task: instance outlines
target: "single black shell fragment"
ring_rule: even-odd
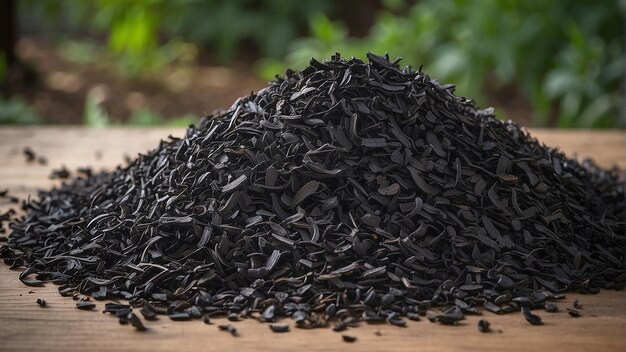
[[[148,329],[143,325],[143,324],[137,315],[136,316],[133,312],[129,312],[127,316],[127,319],[133,327],[134,327],[139,331],[144,331]]]
[[[478,321],[477,327],[478,325],[478,330],[483,333],[486,333],[491,331],[490,327],[490,323],[486,320],[482,319]]]
[[[75,306],[77,309],[84,310],[94,310],[92,309],[96,308],[96,304],[93,303],[89,301],[82,301],[78,303],[77,302]]]
[[[566,309],[568,313],[571,317],[576,317],[574,318],[580,317],[580,312],[578,310],[570,308],[568,308]]]
[[[289,325],[287,324],[271,324],[269,325],[271,330],[276,333],[284,333],[289,331]]]
[[[530,324],[535,325],[542,325],[543,323],[540,317],[536,315],[531,312],[530,308],[526,307],[522,307],[522,311],[525,318]]]
[[[223,325],[218,325],[218,328],[219,330],[228,332],[234,337],[238,337],[239,335],[239,334],[236,328],[231,324],[221,324]]]
[[[141,315],[147,320],[154,320],[158,319],[157,314],[154,307],[153,308],[151,304],[145,303],[143,307],[140,310]]]

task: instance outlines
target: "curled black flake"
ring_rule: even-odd
[[[522,311],[525,318],[530,324],[535,325],[542,325],[543,323],[540,317],[536,315],[531,312],[530,308],[526,307],[522,307]]]
[[[221,188],[222,193],[226,194],[241,188],[246,182],[247,180],[247,176],[245,175],[241,175],[235,179],[224,186]]]
[[[317,181],[313,180],[308,182],[299,189],[294,196],[292,200],[292,207],[294,207],[300,204],[303,200],[312,195],[317,191],[320,185],[321,184]]]

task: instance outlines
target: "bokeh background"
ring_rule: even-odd
[[[277,74],[282,74],[286,68],[303,69],[311,57],[326,58],[338,50],[345,57],[364,57],[367,51],[403,58],[402,64],[417,67],[442,82],[457,84],[457,94],[474,99],[481,107],[494,106],[499,117],[532,126],[571,128],[624,128],[624,86],[625,72],[624,37],[626,0],[581,1],[561,0],[539,1],[513,0],[428,0],[412,1],[390,0],[92,0],[1,0],[0,5],[0,124],[82,124],[95,127],[118,125],[187,125],[215,109],[229,107],[236,98],[262,88]]]

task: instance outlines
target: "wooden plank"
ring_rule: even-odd
[[[145,322],[150,330],[141,334],[129,326],[120,326],[113,317],[100,313],[105,303],[99,301],[97,311],[86,312],[75,309],[73,300],[59,296],[55,284],[33,289],[22,285],[17,278],[18,273],[0,265],[0,351],[31,351],[35,350],[72,351],[98,350],[107,351],[168,351],[179,349],[210,351],[234,350],[319,351],[338,349],[349,351],[413,351],[444,351],[453,350],[476,351],[528,350],[565,351],[625,351],[626,344],[626,292],[604,291],[597,295],[572,295],[560,302],[561,312],[552,314],[539,312],[546,324],[541,327],[531,326],[518,314],[498,316],[488,313],[481,317],[470,317],[458,327],[443,326],[426,321],[410,322],[406,329],[385,325],[360,327],[346,332],[358,337],[357,342],[351,344],[341,341],[341,334],[328,329],[306,330],[293,329],[289,334],[273,334],[266,325],[250,319],[235,324],[242,336],[234,338],[215,327],[225,319],[209,326],[199,322],[173,322],[163,316],[157,322]],[[8,187],[11,194],[23,197],[56,183],[46,179],[51,169],[65,164],[70,169],[88,165],[110,169],[122,162],[125,154],[132,156],[155,147],[160,139],[171,133],[181,136],[184,131],[161,128],[135,129],[119,128],[99,130],[70,127],[44,127],[40,128],[2,128],[0,134],[0,189]],[[626,167],[625,137],[623,131],[571,131],[533,130],[533,134],[548,145],[558,146],[569,155],[577,152],[579,158],[592,156],[603,166],[619,165],[622,170]],[[50,160],[47,166],[26,163],[21,150],[26,145]],[[584,306],[581,318],[571,318],[564,310],[578,297]],[[497,332],[481,335],[475,325],[480,318],[488,319]],[[35,302],[38,297],[48,301],[48,308],[40,308]],[[0,208],[7,208],[10,204],[0,201]],[[95,157],[98,150],[102,157]]]

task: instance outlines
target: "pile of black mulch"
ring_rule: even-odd
[[[453,95],[453,86],[441,84],[422,73],[370,53],[367,63],[358,59],[343,60],[338,54],[323,63],[315,60],[301,72],[289,71],[256,94],[238,99],[229,110],[205,117],[198,127],[189,127],[185,137],[162,141],[156,149],[113,171],[79,178],[52,190],[40,192],[39,198],[24,204],[25,216],[12,220],[9,241],[0,251],[7,265],[26,268],[19,278],[29,286],[54,281],[62,295],[84,294],[96,299],[125,298],[131,304],[107,305],[105,310],[139,326],[133,308],[150,320],[163,313],[177,320],[225,315],[232,320],[253,317],[270,323],[285,315],[294,319],[297,327],[310,328],[332,325],[339,331],[360,321],[401,325],[422,315],[444,324],[455,324],[467,314],[479,314],[483,309],[498,313],[521,311],[530,323],[542,323],[529,309],[541,308],[567,291],[596,293],[602,289],[623,289],[626,280],[624,249],[626,224],[625,189],[617,170],[602,170],[589,161],[579,162],[541,144],[514,123],[495,120],[492,109],[478,110],[472,101]]]

